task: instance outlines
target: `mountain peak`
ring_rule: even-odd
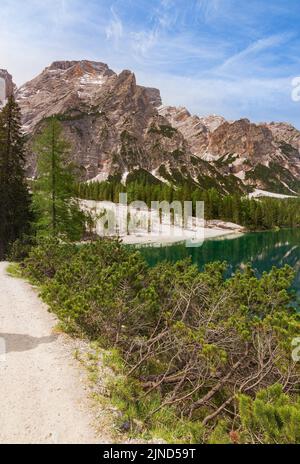
[[[71,68],[80,69],[85,72],[96,73],[102,73],[106,71],[114,72],[109,69],[107,64],[101,62],[97,62],[88,60],[73,60],[71,61],[55,61],[45,70],[55,70],[66,71]]]
[[[28,134],[29,140],[33,140],[44,120],[53,115],[60,117],[65,135],[72,147],[73,159],[80,168],[83,179],[88,180],[97,178],[106,179],[110,176],[120,176],[139,169],[145,170],[169,183],[189,182],[202,188],[216,188],[222,192],[244,192],[254,188],[282,193],[300,192],[300,132],[291,126],[283,123],[255,124],[245,118],[234,121],[226,121],[222,116],[212,115],[203,117],[192,114],[184,107],[163,106],[159,89],[138,86],[134,72],[126,69],[117,74],[104,63],[85,60],[75,61],[55,61],[38,76],[20,88],[17,93],[17,100],[21,108],[24,131]],[[30,175],[34,175],[36,167],[35,153],[28,143],[28,166]],[[11,76],[2,70],[2,79],[11,83]]]

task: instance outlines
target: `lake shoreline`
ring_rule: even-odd
[[[224,238],[229,239],[234,239],[239,237],[243,235],[247,231],[241,232],[242,231],[216,229],[204,228],[204,235],[203,239],[195,240],[185,239],[181,237],[171,235],[161,236],[154,236],[150,238],[149,237],[136,234],[120,237],[124,245],[141,246],[152,246],[156,247],[163,246],[169,246],[178,244],[186,242],[192,244],[195,246],[200,245],[205,241]]]

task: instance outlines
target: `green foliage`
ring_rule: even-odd
[[[9,247],[25,233],[30,232],[30,222],[32,218],[30,207],[30,197],[26,182],[24,167],[24,145],[25,141],[21,129],[21,118],[20,109],[12,96],[0,113],[0,259],[4,259],[7,255]]]
[[[149,185],[161,185],[161,181],[160,181],[150,173],[148,171],[141,169],[137,169],[128,174],[127,179],[127,184],[130,184],[134,182],[141,184],[145,186]]]
[[[65,113],[61,114],[57,114],[55,117],[58,121],[65,122],[65,121],[70,122],[68,121],[73,122],[78,120],[82,120],[82,119],[87,116],[87,113],[82,112],[76,109],[70,109]]]
[[[9,261],[16,262],[21,262],[26,258],[27,258],[33,247],[36,243],[34,235],[28,235],[24,234],[18,239],[13,242],[9,247],[7,257]]]
[[[130,424],[131,432],[133,436],[137,434],[142,435],[144,439],[157,438],[162,439],[169,443],[204,443],[205,431],[201,423],[194,422],[184,418],[179,418],[175,408],[165,407],[159,410],[154,419],[148,420],[152,410],[159,408],[161,402],[161,398],[158,392],[146,397],[143,396],[140,383],[133,379],[128,377],[119,375],[118,377],[113,379],[109,385],[111,393],[111,402],[123,413],[120,421],[120,425],[126,421]]]
[[[33,185],[33,204],[37,217],[36,226],[39,237],[50,235],[57,236],[61,235],[73,240],[77,240],[81,238],[84,228],[85,219],[84,215],[80,210],[78,202],[76,198],[76,187],[75,167],[68,162],[68,157],[70,148],[69,144],[65,141],[62,135],[62,128],[59,121],[53,117],[48,121],[46,126],[35,142],[35,150],[38,155],[37,169],[38,173],[37,179]]]
[[[213,445],[218,444],[226,445],[231,444],[232,444],[228,430],[228,424],[227,422],[222,420],[218,423],[213,431],[209,437],[208,442]]]
[[[287,143],[284,141],[282,141],[280,147],[281,151],[287,156],[298,156],[298,150],[291,145]]]
[[[17,278],[21,278],[22,276],[22,270],[19,264],[17,263],[12,262],[7,266],[6,271],[10,276]]]
[[[254,411],[261,416],[261,423],[255,422],[256,429],[269,419],[268,407],[262,407],[259,401],[266,400],[258,390],[281,382],[297,391],[299,387],[299,369],[291,361],[291,341],[299,332],[299,316],[292,307],[292,296],[289,290],[294,274],[290,268],[274,269],[257,280],[250,266],[225,281],[226,263],[209,264],[202,273],[188,261],[160,264],[153,268],[147,266],[139,253],[122,245],[119,241],[100,240],[86,245],[63,244],[52,240],[38,245],[24,262],[24,274],[42,284],[42,296],[69,331],[87,336],[112,352],[107,361],[116,373],[111,389],[113,402],[121,409],[134,430],[136,421],[141,421],[144,433],[150,430],[167,437],[167,441],[192,442],[239,442],[254,437],[248,417]],[[245,429],[241,437],[228,428],[232,418]],[[292,412],[294,420],[293,431],[280,431],[279,439],[292,439],[298,415]],[[269,435],[259,434],[261,441],[269,442],[274,435],[264,426]],[[255,405],[242,398],[257,398]],[[215,425],[213,434],[208,430]],[[236,412],[240,404],[240,415]]]
[[[187,201],[192,201],[195,214],[196,201],[205,201],[205,216],[206,220],[219,219],[236,223],[246,227],[251,230],[267,230],[277,227],[300,227],[300,199],[286,199],[264,198],[259,200],[244,198],[240,193],[229,195],[223,195],[214,188],[209,188],[202,191],[190,182],[178,182],[175,187],[171,184],[162,183],[145,171],[139,170],[128,175],[126,186],[122,185],[117,178],[107,182],[80,184],[78,188],[78,195],[82,198],[100,201],[106,200],[115,202],[119,201],[120,192],[128,193],[128,201],[143,201],[150,207],[152,201],[167,201],[171,203],[175,200],[182,202]],[[162,172],[163,177],[170,176],[170,182],[175,179],[168,174]],[[213,184],[208,180],[206,187]],[[176,177],[176,171],[172,175]]]
[[[292,174],[288,169],[278,163],[271,162],[268,168],[260,163],[252,170],[246,173],[246,179],[254,184],[258,181],[263,182],[265,189],[270,191],[284,194],[291,195],[291,190],[295,192],[300,192],[300,183]],[[283,152],[287,155],[291,154],[289,147],[285,144]],[[284,184],[288,185],[287,188]]]
[[[284,393],[282,385],[276,384],[257,393],[254,399],[245,395],[240,395],[238,402],[242,428],[240,433],[241,441],[245,443],[261,442],[267,444],[300,444],[300,397],[293,397]]]
[[[75,245],[66,243],[66,242],[62,245],[58,238],[53,237],[41,238],[38,246],[34,247],[29,256],[24,262],[25,267],[24,271],[26,276],[28,276],[35,283],[44,283],[49,279],[54,278],[55,274],[62,264],[64,260],[68,260],[77,252],[77,248]]]
[[[160,135],[160,136],[172,139],[174,135],[175,134],[177,133],[177,129],[169,125],[160,125],[157,127],[153,125],[149,130],[149,133],[154,134]]]

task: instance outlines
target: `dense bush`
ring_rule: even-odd
[[[153,427],[160,420],[185,420],[185,441],[188,433],[191,441],[208,440],[207,425],[216,427],[212,441],[223,434],[229,439],[228,431],[222,421],[240,422],[238,408],[242,398],[255,399],[260,390],[277,383],[283,385],[284,393],[298,394],[300,372],[291,359],[291,340],[299,334],[299,317],[291,305],[292,296],[289,291],[294,275],[290,268],[274,269],[258,280],[249,266],[226,281],[223,277],[226,264],[209,264],[201,274],[189,261],[161,264],[153,268],[148,267],[139,253],[125,247],[117,241],[100,240],[94,243],[80,246],[63,244],[53,241],[45,243],[34,249],[24,264],[25,274],[43,284],[42,296],[71,331],[83,333],[119,355],[128,379],[127,387],[115,385],[129,420],[137,417]],[[253,441],[253,435],[244,433],[245,441]]]
[[[284,444],[299,444],[300,440],[300,398],[293,399],[290,395],[285,394],[281,385],[275,384],[257,393],[254,398],[246,395],[241,395],[238,399],[238,404],[240,419],[240,426],[238,431],[232,431],[232,425],[227,421],[220,421],[210,438],[210,443],[243,443]]]
[[[248,396],[242,395],[239,399],[239,408],[241,416],[243,440],[255,442],[255,437],[259,437],[260,441],[264,443],[273,444],[283,443],[288,444],[293,443],[300,444],[300,399],[294,400],[288,395],[284,394],[282,386],[277,384],[259,392],[254,399]]]
[[[21,262],[26,258],[28,257],[33,248],[36,244],[36,241],[34,236],[30,235],[25,235],[25,234],[20,237],[20,238],[16,240],[9,246],[8,251],[7,259],[12,262]]]
[[[50,237],[39,240],[39,245],[33,248],[29,255],[25,260],[23,264],[25,268],[25,271],[35,283],[43,283],[48,281],[49,279],[54,278],[57,271],[61,266],[70,260],[73,255],[77,253],[77,247],[73,244],[61,244],[60,240],[55,238]]]

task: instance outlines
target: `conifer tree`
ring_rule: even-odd
[[[76,197],[76,182],[75,167],[68,161],[70,150],[70,146],[63,136],[60,122],[54,116],[48,120],[43,131],[37,139],[34,148],[38,156],[37,167],[37,179],[34,184],[33,199],[34,210],[37,212],[37,228],[39,236],[47,236],[51,235],[56,237],[61,235],[73,240],[80,239],[84,229],[85,216],[80,210],[78,201]]]
[[[24,168],[24,138],[21,128],[21,116],[19,107],[15,101],[14,97],[10,97],[6,105],[0,113],[0,259],[4,259],[11,244],[22,237],[22,235],[29,232],[31,215],[30,210],[30,197],[27,186]]]
[[[242,441],[246,443],[253,443],[257,442],[267,444],[299,444],[300,440],[300,404],[299,397],[290,396],[285,393],[281,384],[275,384],[266,389],[259,391],[254,399],[246,395],[239,396],[239,409],[242,426],[241,435]]]

